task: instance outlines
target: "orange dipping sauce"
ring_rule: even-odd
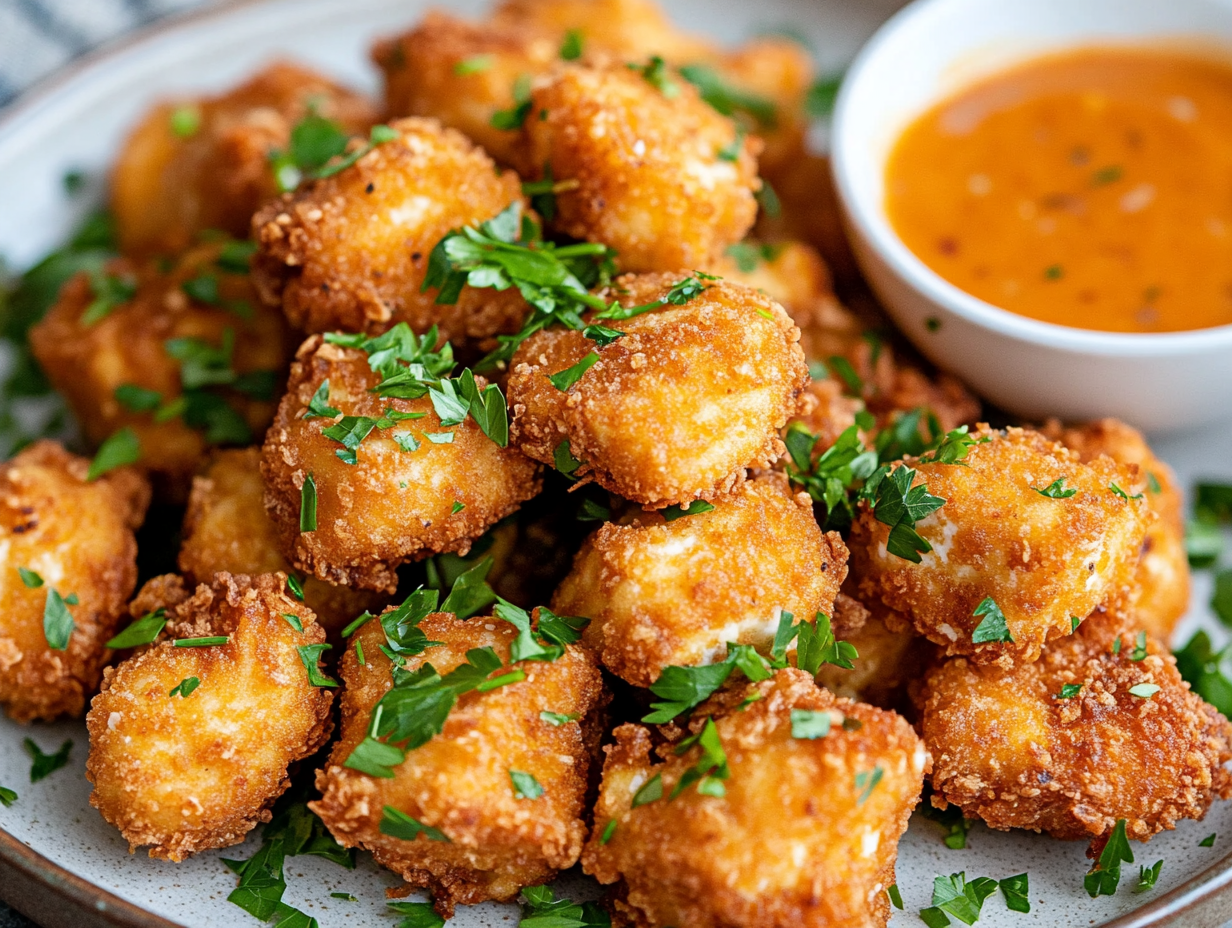
[[[1144,333],[1189,330],[1232,324],[1232,63],[1166,47],[1092,47],[1030,61],[969,87],[925,113],[908,127],[895,146],[886,169],[886,208],[891,224],[904,243],[929,267],[964,291],[1016,314],[1065,326],[1106,331]]]

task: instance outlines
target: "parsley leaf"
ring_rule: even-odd
[[[93,299],[80,318],[80,325],[87,327],[94,325],[134,298],[137,291],[136,279],[126,275],[118,275],[100,272],[93,272],[88,274]]]
[[[379,828],[381,834],[409,841],[415,840],[421,833],[430,840],[440,842],[451,843],[450,839],[442,832],[432,827],[425,825],[414,818],[386,804],[383,809],[383,815]]]
[[[610,916],[594,902],[576,904],[567,899],[557,899],[548,886],[533,886],[522,889],[522,895],[526,900],[518,928],[611,928]]]
[[[177,639],[173,639],[173,646],[179,648],[212,647],[226,645],[229,640],[229,636],[209,636],[204,637]]]
[[[948,925],[947,913],[967,925],[972,925],[979,919],[983,903],[998,887],[997,882],[987,877],[978,877],[970,881],[966,880],[964,871],[948,876],[938,876],[934,878],[932,905],[931,909],[940,914],[942,918],[935,921],[925,919],[927,924]],[[927,909],[920,912],[923,919],[924,913],[931,910]]]
[[[855,647],[848,642],[837,640],[834,635],[829,617],[818,612],[813,623],[803,622],[795,626],[798,637],[797,663],[798,668],[816,676],[822,664],[831,664],[844,669],[854,669],[853,660],[859,656]]]
[[[124,383],[114,389],[113,395],[117,402],[127,410],[133,412],[150,412],[158,408],[162,403],[162,394],[157,391],[141,387],[131,383]]]
[[[881,781],[884,775],[884,770],[880,765],[876,765],[873,770],[857,773],[855,777],[855,788],[859,792],[856,803],[858,807],[862,805],[870,796],[875,788]]]
[[[975,609],[973,617],[983,617],[972,633],[971,639],[973,643],[1005,642],[1013,643],[1012,635],[1009,629],[1005,615],[992,597],[986,597]]]
[[[485,580],[494,563],[494,559],[489,556],[458,576],[454,582],[448,595],[440,607],[440,611],[453,613],[458,619],[467,619],[477,614],[498,599],[497,595]]]
[[[823,530],[844,530],[850,526],[854,517],[852,491],[858,490],[878,467],[878,456],[875,451],[865,448],[859,437],[859,428],[855,424],[843,431],[833,444],[814,462],[812,458],[818,438],[799,423],[793,423],[784,437],[790,459],[786,469],[790,480],[805,489],[820,509],[819,520]]]
[[[582,55],[583,51],[583,36],[581,31],[577,29],[569,29],[566,34],[559,51],[559,57],[564,60],[570,61],[579,59]]]
[[[435,912],[433,905],[429,902],[405,902],[399,901],[386,903],[389,908],[398,913],[407,916],[398,924],[397,928],[443,928],[446,922],[440,915]]]
[[[1160,686],[1156,684],[1148,682],[1143,682],[1130,687],[1128,691],[1132,696],[1147,699],[1159,692]]]
[[[748,117],[756,127],[773,128],[777,123],[777,108],[772,100],[732,85],[715,69],[703,64],[691,64],[680,67],[679,72],[682,77],[697,88],[702,99],[722,115]]]
[[[631,800],[631,808],[636,808],[662,799],[663,793],[663,787],[660,773],[656,773],[637,790]]]
[[[1137,884],[1133,888],[1133,893],[1142,893],[1150,890],[1155,886],[1162,868],[1163,860],[1159,859],[1152,866],[1148,867],[1144,866],[1140,867],[1140,872]]]
[[[629,69],[639,72],[647,82],[662,94],[666,99],[673,99],[679,95],[680,87],[670,78],[665,60],[660,55],[652,55],[644,66],[633,63],[628,64]]]
[[[829,733],[831,726],[831,718],[829,712],[799,709],[792,709],[790,717],[791,721],[791,738],[799,740],[813,740],[825,737]]]
[[[1084,879],[1084,887],[1092,898],[1102,895],[1112,895],[1116,892],[1120,878],[1121,862],[1134,863],[1134,857],[1127,840],[1125,819],[1120,819],[1116,824],[1096,863]]]
[[[311,398],[307,410],[302,414],[302,419],[321,418],[334,418],[340,414],[340,410],[328,405],[330,387],[328,379],[324,379]]]
[[[318,643],[296,647],[298,654],[307,672],[310,685],[317,687],[324,687],[328,688],[337,687],[338,683],[323,674],[320,669],[319,662],[322,654],[326,649],[331,649],[332,645],[325,643]]]
[[[1147,657],[1148,653],[1146,646],[1146,631],[1139,631],[1136,636],[1134,649],[1131,653],[1130,658],[1131,662],[1139,662],[1143,660]]]
[[[1202,840],[1199,844],[1200,847],[1213,847],[1217,834],[1218,833],[1212,833]]]
[[[722,663],[693,667],[685,667],[672,665],[665,668],[650,690],[661,701],[651,703],[652,712],[641,720],[652,725],[665,723],[700,704],[724,684],[732,672],[733,664],[726,661]]]
[[[1128,495],[1126,491],[1121,488],[1115,483],[1110,483],[1109,488],[1114,494],[1125,500],[1138,500],[1143,498],[1144,494],[1140,493],[1133,496]]]
[[[149,644],[155,641],[165,626],[167,621],[164,610],[160,608],[153,612],[147,613],[139,618],[106,643],[105,647],[112,649],[127,649]]]
[[[926,484],[912,486],[918,472],[904,465],[891,469],[883,467],[872,476],[861,491],[861,498],[870,501],[875,519],[890,527],[886,545],[887,551],[913,563],[921,563],[920,553],[931,552],[932,546],[916,532],[914,526],[920,521],[943,506],[947,500],[929,494]]]
[[[304,479],[301,489],[300,532],[303,533],[317,531],[317,493],[314,475],[310,472]]]
[[[7,808],[11,807],[19,798],[17,793],[10,789],[0,786],[0,804]]]
[[[702,500],[694,500],[685,506],[675,505],[667,507],[659,511],[666,522],[672,522],[683,517],[712,511],[716,508],[712,503]]]
[[[571,722],[578,720],[579,715],[568,715],[547,711],[542,711],[538,714],[540,719],[555,727],[560,727]]]
[[[513,105],[510,109],[495,111],[490,120],[490,125],[494,128],[505,131],[513,131],[521,128],[530,112],[532,104],[531,95],[531,83],[529,75],[521,74],[515,80],[512,91]]]
[[[54,588],[48,586],[43,615],[43,624],[44,636],[49,648],[61,651],[67,650],[70,638],[76,627],[72,615],[67,607],[67,603],[77,604],[76,596],[65,598]]]
[[[955,850],[962,849],[966,847],[971,821],[964,816],[960,808],[952,804],[948,805],[946,809],[938,809],[929,802],[925,801],[920,804],[919,810],[924,817],[942,826],[947,832],[943,840],[947,848]]]
[[[34,783],[40,781],[65,766],[68,762],[73,744],[71,739],[66,740],[54,754],[45,754],[31,738],[23,738],[23,746],[32,760],[30,775],[30,782]]]
[[[93,482],[111,470],[138,462],[141,457],[141,445],[136,433],[127,425],[111,435],[103,442],[91,463],[87,475],[87,481]]]
[[[1051,499],[1067,499],[1073,497],[1077,492],[1076,488],[1064,488],[1065,478],[1058,478],[1046,487],[1042,489],[1035,487],[1031,488],[1041,495]]]
[[[676,755],[681,755],[696,745],[701,751],[697,763],[684,772],[670,794],[669,801],[673,800],[692,784],[696,783],[698,794],[714,797],[723,797],[726,791],[722,781],[730,777],[726,755],[716,726],[712,718],[707,718],[702,729],[695,735],[685,739],[675,749]]]
[[[584,374],[600,359],[597,352],[591,351],[577,363],[547,378],[559,391],[566,392],[581,379]]]
[[[1060,699],[1069,699],[1073,698],[1079,694],[1083,688],[1083,684],[1063,684],[1059,693],[1053,698]]]
[[[1216,652],[1212,647],[1210,637],[1206,631],[1198,631],[1183,647],[1175,652],[1178,671],[1198,695],[1226,715],[1232,712],[1232,645]]]
[[[515,796],[519,799],[535,800],[541,798],[544,794],[544,789],[532,774],[510,769],[509,773]]]
[[[844,75],[840,72],[819,77],[809,88],[806,95],[804,105],[806,114],[813,119],[822,119],[831,115]]]
[[[44,585],[44,581],[40,574],[25,567],[19,566],[17,570],[24,586],[28,588],[38,588]]]
[[[169,697],[174,697],[178,695],[182,698],[188,698],[191,694],[200,684],[200,679],[195,676],[191,676],[181,681],[178,685],[169,692]]]
[[[564,439],[554,450],[554,467],[558,472],[567,477],[572,477],[582,465],[582,461],[572,455],[569,439]]]
[[[453,70],[455,75],[462,76],[468,76],[474,74],[482,73],[491,69],[495,62],[494,56],[487,54],[477,54],[461,60],[455,64]]]
[[[1024,872],[998,881],[998,885],[1003,895],[1008,909],[1019,912],[1030,913],[1029,890],[1029,875]]]

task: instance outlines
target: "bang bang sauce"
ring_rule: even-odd
[[[1066,326],[1106,331],[1143,333],[1189,330],[1232,324],[1232,65],[1225,61],[1167,48],[1093,47],[1033,60],[980,82],[931,109],[904,130],[886,167],[886,212],[899,238],[930,268],[965,292],[1019,315]]]

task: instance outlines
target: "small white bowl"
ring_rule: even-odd
[[[1056,416],[1073,421],[1113,415],[1153,433],[1178,430],[1232,416],[1232,326],[1163,334],[1122,334],[1065,327],[1021,317],[967,294],[932,271],[898,239],[884,212],[884,166],[893,144],[912,119],[946,96],[982,77],[1041,54],[1084,45],[1182,40],[1232,49],[1232,4],[1224,0],[918,0],[891,19],[863,49],[848,73],[838,100],[832,130],[833,168],[852,243],[868,280],[903,332],[934,363],[963,377],[974,389],[1004,409],[1031,419]]]

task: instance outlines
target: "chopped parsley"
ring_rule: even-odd
[[[446,922],[435,910],[431,902],[409,902],[398,901],[385,903],[394,912],[407,916],[398,923],[397,928],[443,928]]]
[[[942,928],[950,924],[949,915],[968,925],[972,925],[979,919],[984,901],[998,889],[998,882],[986,877],[977,877],[967,882],[964,871],[946,876],[938,876],[934,878],[932,906],[920,911],[920,917],[931,928]]]
[[[475,615],[497,601],[498,597],[485,580],[494,563],[493,557],[486,557],[473,566],[456,577],[448,594],[440,607],[440,611],[452,613],[459,619],[467,619]]]
[[[737,126],[736,132],[732,142],[716,151],[716,158],[721,161],[733,163],[737,162],[743,149],[746,134],[742,126]]]
[[[168,693],[169,697],[179,696],[186,699],[191,695],[200,684],[200,679],[195,676],[190,676],[182,681]]]
[[[611,928],[610,916],[595,902],[576,904],[567,899],[556,899],[554,892],[548,886],[530,886],[522,889],[522,896],[526,901],[518,924],[519,928]]]
[[[343,892],[331,892],[329,897],[351,902],[357,902],[359,899],[352,894]]]
[[[1132,696],[1146,699],[1150,698],[1160,691],[1160,686],[1156,684],[1148,682],[1143,682],[1130,687],[1128,691]]]
[[[683,740],[674,750],[677,757],[697,745],[700,751],[698,762],[684,772],[669,795],[669,802],[673,800],[692,784],[696,783],[698,794],[714,797],[723,797],[726,791],[722,781],[731,777],[717,727],[712,718],[707,718],[702,729],[698,733]]]
[[[304,593],[302,585],[298,578],[293,575],[287,575],[286,585],[289,591],[297,600],[304,601]]]
[[[18,799],[18,794],[14,791],[8,788],[0,786],[0,804],[7,808],[12,806]]]
[[[573,456],[569,440],[565,438],[554,450],[554,468],[564,476],[572,478],[583,462]]]
[[[1199,843],[1199,847],[1213,847],[1216,839],[1217,833],[1211,833]]]
[[[521,128],[532,107],[531,92],[531,81],[529,75],[522,74],[515,79],[512,90],[512,107],[494,112],[490,120],[490,125],[494,128],[505,131],[513,131]]]
[[[1059,693],[1053,698],[1060,699],[1070,699],[1076,697],[1082,690],[1084,684],[1063,684]]]
[[[461,60],[454,65],[453,72],[459,76],[467,76],[484,72],[490,70],[496,61],[492,54],[477,54]]]
[[[380,145],[396,140],[399,136],[395,130],[385,124],[379,124],[371,127],[368,141],[344,157],[316,169],[308,176],[312,179],[323,179],[334,175],[352,166]]]
[[[662,799],[663,789],[661,774],[657,773],[637,789],[631,801],[631,808],[636,808]]]
[[[608,844],[615,833],[618,824],[616,819],[610,819],[604,829],[600,838],[600,843],[604,845]]]
[[[992,597],[986,597],[975,609],[972,617],[983,617],[972,633],[971,639],[974,644],[996,642],[1004,642],[1013,643],[1013,639],[1009,629],[1005,615]]]
[[[319,666],[320,657],[324,651],[332,648],[332,645],[325,643],[318,643],[296,647],[297,653],[307,672],[310,686],[330,688],[339,686],[336,682],[322,673]]]
[[[526,611],[497,596],[497,604],[493,611],[495,616],[515,626],[519,633],[511,647],[511,660],[515,662],[524,660],[553,662],[565,653],[565,646],[580,640],[581,632],[589,623],[590,619],[567,616],[558,616],[545,607],[537,609],[537,627],[532,631],[531,616]]]
[[[92,461],[87,474],[87,481],[92,482],[114,469],[139,462],[141,455],[141,445],[136,433],[127,425],[111,435],[103,442]]]
[[[886,543],[887,552],[914,563],[921,563],[920,554],[932,551],[932,545],[921,537],[915,529],[917,523],[943,506],[947,500],[930,494],[926,484],[912,486],[918,472],[903,464],[891,470],[884,467],[875,472],[866,483],[860,494],[861,498],[869,501],[876,520],[890,527]]]
[[[167,621],[164,610],[160,608],[153,612],[147,613],[139,618],[106,643],[105,647],[112,649],[128,649],[153,643],[166,625]]]
[[[455,500],[451,508],[451,515],[456,514],[462,511],[466,508],[464,504],[459,501]]]
[[[169,126],[172,132],[177,138],[184,139],[190,138],[198,132],[201,124],[202,115],[199,107],[195,104],[186,104],[174,107],[169,116]]]
[[[725,254],[733,259],[738,270],[744,273],[752,273],[764,262],[770,262],[776,259],[782,251],[782,245],[775,243],[758,243],[745,241],[731,245],[725,250]],[[823,374],[813,379],[822,379],[827,375]]]
[[[894,907],[902,911],[904,906],[900,891],[896,884],[892,884],[886,890],[888,898]]]
[[[1139,493],[1133,496],[1128,495],[1125,490],[1121,488],[1114,482],[1109,484],[1109,489],[1116,495],[1125,500],[1137,500],[1142,499],[1144,495],[1143,493]]]
[[[580,716],[576,715],[567,715],[544,710],[539,713],[539,718],[554,727],[560,727],[571,722],[577,721]]]
[[[947,831],[943,839],[947,848],[954,850],[965,849],[972,820],[965,818],[960,808],[950,803],[945,810],[938,809],[927,801],[923,801],[919,807],[922,815],[926,818],[942,826]]]
[[[1122,863],[1134,863],[1134,857],[1127,840],[1125,819],[1119,819],[1114,827],[1096,863],[1084,878],[1084,888],[1093,899],[1101,895],[1115,895],[1121,875],[1120,868]]]
[[[829,733],[831,726],[831,717],[828,711],[805,710],[793,708],[790,713],[791,729],[791,738],[799,740],[814,740],[825,737]]]
[[[702,99],[722,115],[738,117],[750,124],[750,128],[757,127],[765,129],[774,127],[778,120],[777,108],[772,100],[733,85],[715,69],[703,64],[688,64],[679,69],[680,76],[696,87]]]
[[[577,29],[569,29],[566,34],[559,51],[559,57],[564,60],[571,61],[579,59],[583,52],[584,38],[582,32]]]
[[[865,448],[859,436],[859,425],[853,425],[844,430],[832,445],[814,461],[812,456],[819,438],[799,423],[793,423],[786,432],[785,441],[789,456],[786,470],[790,480],[807,491],[819,510],[819,520],[824,530],[843,530],[850,526],[854,517],[853,490],[858,490],[878,467],[878,456],[876,451]]]
[[[1007,908],[1013,911],[1024,913],[1030,913],[1029,890],[1029,875],[1024,872],[998,881],[998,885],[1003,895]]]
[[[301,417],[302,419],[321,418],[334,418],[340,415],[340,410],[328,405],[330,394],[329,379],[324,379],[311,398],[308,407]]]
[[[591,499],[584,499],[579,508],[576,517],[578,521],[599,521],[601,522],[610,521],[612,517],[612,513],[611,509]]]
[[[17,569],[23,584],[28,588],[38,588],[44,585],[44,581],[40,574],[20,565]]]
[[[314,475],[310,472],[305,478],[301,487],[301,503],[299,529],[301,533],[317,531],[317,492]]]
[[[1140,867],[1140,872],[1138,880],[1136,884],[1133,888],[1133,893],[1141,893],[1151,890],[1156,884],[1164,861],[1161,859],[1155,862],[1152,866],[1148,867],[1144,866]]]
[[[1134,662],[1139,662],[1143,660],[1147,657],[1148,653],[1146,646],[1146,631],[1139,631],[1136,636],[1134,648],[1129,659]]]
[[[553,386],[562,392],[566,392],[579,381],[588,370],[599,360],[598,352],[592,351],[574,365],[548,377]]]
[[[1123,168],[1117,165],[1111,165],[1099,169],[1093,173],[1091,180],[1092,186],[1101,186],[1113,183],[1121,179],[1123,175]]]
[[[293,613],[281,613],[280,615],[292,628],[298,632],[303,632],[303,626],[301,618],[297,615]]]
[[[163,401],[162,394],[157,391],[141,387],[137,384],[125,383],[115,388],[113,395],[117,402],[127,410],[133,412],[152,412],[161,406]]]
[[[226,645],[229,640],[229,636],[209,636],[196,638],[176,639],[173,642],[173,646],[179,648],[209,647]]]
[[[841,71],[818,78],[808,89],[804,103],[805,114],[814,119],[823,119],[829,117],[832,113],[841,85],[844,76]]]
[[[435,828],[425,825],[409,815],[387,805],[383,809],[383,816],[379,827],[380,833],[403,840],[413,841],[422,833],[427,839],[438,842],[451,843],[450,839],[442,832]]]
[[[652,55],[644,66],[636,63],[629,63],[628,68],[641,74],[644,79],[667,99],[673,99],[680,94],[680,86],[670,77],[665,59],[658,55]]]
[[[1077,488],[1065,488],[1065,478],[1061,477],[1054,481],[1046,487],[1042,489],[1035,487],[1031,488],[1041,495],[1051,499],[1068,499],[1074,496],[1077,492]]]
[[[30,783],[38,782],[67,765],[73,745],[72,739],[65,740],[58,750],[53,754],[45,754],[31,738],[23,738],[23,746],[32,760],[30,775]]]
[[[669,506],[661,510],[660,513],[666,522],[672,522],[680,518],[712,511],[716,509],[714,505],[704,500],[694,500],[684,506],[677,505]]]
[[[1061,264],[1054,264],[1046,267],[1043,272],[1044,279],[1051,281],[1060,280],[1064,275],[1064,270]]]
[[[1219,619],[1225,626],[1232,627],[1232,568],[1226,568],[1215,573],[1212,598],[1210,602],[1211,608]]]
[[[881,781],[884,775],[884,771],[881,765],[876,765],[873,770],[857,773],[854,782],[858,794],[856,802],[857,806],[862,805],[870,796],[875,788]]]
[[[74,593],[65,598],[54,588],[48,587],[44,606],[43,621],[44,637],[50,649],[62,651],[67,650],[70,638],[76,627],[67,605],[78,605],[78,599]]]
[[[532,774],[510,769],[509,774],[516,799],[537,800],[545,794],[542,786]]]

